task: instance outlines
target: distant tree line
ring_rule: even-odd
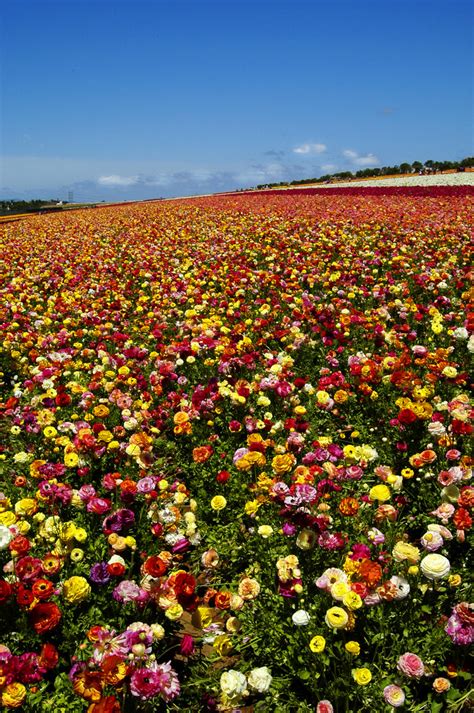
[[[59,203],[58,199],[44,200],[37,199],[33,200],[4,200],[0,201],[0,215],[12,215],[33,212],[37,212],[45,208],[51,209]]]
[[[460,161],[438,161],[428,160],[423,163],[419,161],[415,161],[411,163],[404,162],[399,165],[368,168],[362,169],[354,173],[350,171],[346,171],[323,175],[323,176],[297,180],[290,182],[285,182],[261,184],[257,185],[255,189],[261,189],[292,185],[302,185],[316,183],[325,183],[343,180],[352,180],[362,178],[367,178],[391,175],[430,174],[449,170],[453,170],[463,171],[467,168],[474,167],[474,157],[467,157]]]

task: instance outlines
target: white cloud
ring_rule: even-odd
[[[362,166],[372,166],[376,165],[380,163],[380,161],[378,157],[372,153],[362,156],[357,157],[354,161],[357,165]]]
[[[320,143],[305,143],[293,149],[293,152],[299,154],[320,154],[327,150],[327,145]]]
[[[358,166],[374,166],[380,163],[379,159],[374,153],[370,153],[363,155],[359,155],[355,150],[347,149],[342,152],[344,157],[348,159],[353,163]]]
[[[353,151],[354,150],[346,149],[348,150],[344,150],[343,153],[344,157],[348,158],[353,160],[357,158],[358,156],[357,152]]]
[[[100,176],[98,180],[98,184],[105,186],[129,186],[137,184],[140,180],[138,175],[132,176],[109,175],[107,176]]]
[[[337,165],[335,164],[329,163],[321,165],[321,169],[324,171],[332,171],[336,169],[337,167]]]

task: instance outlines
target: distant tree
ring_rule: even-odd
[[[412,167],[413,171],[418,172],[423,169],[423,164],[419,161],[415,161],[412,163]]]
[[[404,174],[411,173],[412,168],[411,164],[407,163],[408,162],[404,162],[400,164],[400,172]]]

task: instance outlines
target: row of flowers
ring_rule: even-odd
[[[469,366],[474,344],[467,251],[473,197],[326,195],[240,195],[111,208],[59,216],[43,216],[0,228],[3,271],[1,294],[2,424],[0,516],[1,607],[0,692],[3,707],[105,713],[139,710],[222,710],[327,711],[408,709],[461,710],[470,693],[466,653],[474,638],[474,607],[469,602],[468,550],[474,501],[471,447],[473,409],[469,399]]]

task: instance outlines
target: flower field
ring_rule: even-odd
[[[0,474],[0,694],[3,710],[103,713],[173,711],[337,712],[350,711],[464,711],[473,708],[467,654],[474,637],[474,621],[468,551],[472,522],[472,408],[469,391],[470,360],[474,347],[469,239],[473,222],[474,195],[452,187],[423,193],[293,192],[231,195],[121,206],[34,217],[0,226],[1,421]]]

